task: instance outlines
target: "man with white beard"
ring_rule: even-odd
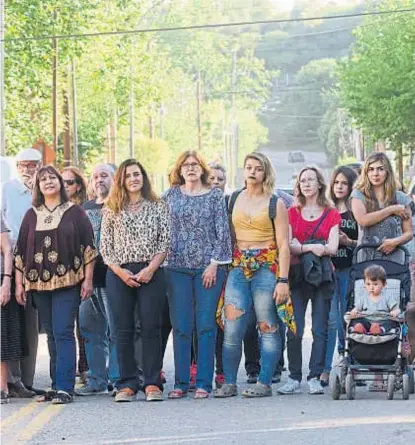
[[[96,261],[93,280],[94,294],[88,299],[81,302],[79,314],[79,319],[81,334],[84,338],[87,360],[89,368],[86,384],[75,391],[78,396],[85,396],[103,394],[108,394],[108,380],[114,389],[119,376],[118,364],[115,347],[113,326],[107,300],[106,287],[106,277],[107,267],[103,262],[100,254]],[[113,182],[114,168],[107,164],[100,164],[94,168],[91,178],[91,187],[96,198],[82,205],[90,220],[94,230],[96,246],[99,250],[103,206],[105,200],[108,195]],[[109,366],[107,371],[107,362]]]
[[[32,205],[32,191],[37,172],[42,164],[42,157],[40,152],[32,148],[20,150],[15,159],[17,167],[18,177],[10,180],[3,183],[1,189],[1,210],[6,224],[10,231],[10,236],[13,248],[15,245],[23,218]],[[41,395],[44,391],[33,388],[33,384],[35,372],[38,343],[38,314],[32,302],[32,295],[28,293],[24,313],[24,319],[25,335],[27,342],[27,355],[22,360],[9,362],[8,390],[9,389],[9,397],[30,398],[36,394]]]

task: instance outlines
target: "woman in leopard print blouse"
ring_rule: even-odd
[[[132,401],[139,388],[139,380],[137,374],[137,364],[134,356],[135,316],[137,303],[142,335],[144,384],[147,401],[163,399],[160,371],[162,361],[161,334],[161,316],[164,306],[166,290],[164,274],[160,267],[164,260],[170,247],[170,224],[168,216],[167,206],[164,201],[158,199],[153,191],[146,172],[142,165],[133,158],[122,162],[116,173],[113,186],[104,209],[101,233],[100,248],[104,262],[108,265],[107,284],[108,301],[113,317],[116,336],[116,345],[120,374],[120,379],[117,385],[119,390],[114,401],[123,402]]]

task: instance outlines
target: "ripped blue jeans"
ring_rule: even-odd
[[[273,298],[276,281],[275,275],[266,267],[262,267],[250,278],[246,278],[241,267],[236,267],[229,272],[225,293],[225,325],[223,349],[223,365],[226,384],[236,384],[238,370],[242,353],[242,343],[249,321],[250,313],[253,308],[259,325],[261,360],[261,369],[258,381],[265,385],[271,385],[272,377],[281,354],[281,338],[278,331],[281,322],[278,316]],[[261,328],[261,323],[265,323],[265,328]]]

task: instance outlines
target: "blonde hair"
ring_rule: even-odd
[[[274,192],[275,187],[276,177],[275,171],[269,158],[265,155],[261,153],[257,152],[254,152],[247,154],[244,160],[244,167],[249,159],[253,159],[258,161],[261,165],[264,170],[264,176],[263,189],[265,193],[272,195]]]
[[[209,185],[209,178],[210,172],[209,168],[207,164],[199,153],[195,150],[187,150],[180,154],[176,161],[174,166],[172,170],[169,175],[169,182],[171,186],[176,186],[183,185],[185,182],[183,177],[181,174],[181,169],[183,164],[189,157],[193,157],[197,160],[201,167],[203,171],[201,178],[202,183],[205,185]]]
[[[395,201],[396,197],[397,186],[390,161],[384,152],[376,152],[370,154],[365,161],[359,180],[355,188],[364,195],[366,208],[368,212],[372,212],[378,209],[379,205],[373,191],[373,188],[368,176],[368,172],[371,165],[376,162],[381,162],[385,168],[387,173],[385,182],[383,186],[385,195],[384,204],[385,207],[392,205]]]
[[[307,166],[302,169],[297,176],[294,190],[294,194],[296,198],[298,208],[301,208],[305,206],[306,200],[305,196],[302,194],[300,186],[300,180],[303,173],[309,170],[315,172],[316,174],[319,187],[319,191],[317,200],[317,204],[322,207],[331,208],[332,206],[330,202],[327,197],[327,186],[322,173],[321,170],[316,167],[312,166]]]
[[[125,187],[126,168],[134,165],[138,166],[143,177],[143,185],[141,190],[141,194],[144,199],[155,202],[159,199],[153,190],[146,171],[140,162],[134,159],[127,159],[120,165],[115,174],[113,186],[112,186],[108,197],[105,202],[107,207],[115,213],[118,213],[125,209],[129,201],[128,193]]]

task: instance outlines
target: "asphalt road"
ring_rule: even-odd
[[[327,158],[325,152],[311,152],[303,151],[305,162],[297,162],[293,163],[289,162],[289,151],[277,151],[272,149],[264,148],[260,150],[260,151],[269,157],[275,169],[277,178],[276,183],[278,187],[285,187],[291,185],[297,174],[304,166],[311,165],[316,165],[323,168],[322,169],[327,181],[330,178],[331,170],[323,166],[327,165]]]
[[[369,393],[366,388],[357,388],[356,400],[333,401],[329,394],[311,397],[303,383],[303,393],[292,396],[275,396],[259,400],[249,400],[239,397],[222,400],[194,400],[190,397],[177,401],[165,401],[161,403],[146,403],[142,394],[136,402],[124,404],[115,404],[109,395],[82,398],[76,397],[74,404],[58,406],[15,398],[9,405],[1,407],[2,444],[76,445],[123,444],[212,444],[221,443],[243,445],[247,444],[324,445],[341,445],[362,444],[369,445],[412,444],[415,439],[415,396],[404,402],[400,393],[396,393],[394,401],[386,401],[386,393]],[[39,388],[48,386],[48,359],[45,336],[41,336],[36,384]],[[166,390],[171,388],[173,377],[172,347],[170,342],[165,363],[168,382]],[[308,329],[305,340],[305,354],[309,354],[310,334]],[[245,376],[242,367],[239,375],[240,387],[245,386]],[[284,372],[283,382],[287,379]]]

